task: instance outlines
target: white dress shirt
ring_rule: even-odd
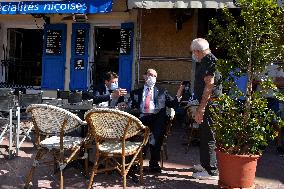
[[[151,87],[151,88],[145,85],[144,86],[142,97],[142,101],[140,105],[140,108],[142,113],[146,113],[145,111],[144,108],[146,97],[148,93],[149,92],[151,91],[150,106],[150,111],[148,112],[147,113],[154,113],[155,108],[154,99],[154,87]],[[148,87],[149,89],[150,91],[148,91]]]
[[[110,95],[110,102],[108,101],[102,102],[98,105],[100,106],[105,107],[111,106],[115,106],[117,103],[118,99],[112,99],[111,93],[108,91],[110,90],[105,84],[105,92],[102,94],[106,95]]]

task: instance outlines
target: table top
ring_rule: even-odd
[[[57,107],[60,107],[64,109],[71,110],[84,110],[86,111],[92,109],[94,106],[91,104],[82,104],[84,103],[73,104],[67,103],[69,104],[64,104]]]

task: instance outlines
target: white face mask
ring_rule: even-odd
[[[192,62],[198,62],[197,58],[196,57],[193,53],[192,55]]]
[[[153,87],[155,85],[156,81],[156,77],[150,76],[149,75],[146,81],[146,83],[149,87]]]

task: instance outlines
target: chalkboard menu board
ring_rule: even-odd
[[[62,48],[61,50],[62,44],[62,32],[61,30],[57,30],[49,29],[51,30],[47,30],[46,39],[47,37],[46,44],[46,54],[51,55],[60,55],[62,52]]]
[[[78,29],[76,30],[75,41],[75,54],[78,55],[85,55],[85,44],[86,34],[86,30],[84,29]]]
[[[121,29],[120,32],[120,37],[121,41],[120,48],[120,54],[129,54],[131,49],[131,36],[132,30],[130,29]]]

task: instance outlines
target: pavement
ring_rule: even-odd
[[[164,163],[164,167],[161,174],[153,174],[148,171],[148,162],[147,157],[144,161],[144,183],[141,185],[135,183],[129,178],[127,181],[127,188],[134,189],[148,189],[152,188],[163,189],[218,189],[218,181],[214,180],[198,180],[191,177],[193,171],[192,166],[199,163],[199,149],[197,145],[191,145],[187,151],[184,145],[186,137],[185,136],[185,130],[178,125],[175,125],[168,139],[168,158]],[[0,175],[0,189],[14,189],[23,188],[26,176],[27,173],[32,164],[35,153],[35,149],[31,141],[25,141],[20,151],[19,156],[11,159],[7,159],[6,142],[5,140],[0,147]],[[284,156],[280,156],[276,151],[276,148],[272,143],[258,161],[255,183],[255,189],[284,189]],[[52,165],[41,165],[36,169],[32,183],[32,188],[59,188],[59,174],[54,174]],[[79,189],[86,188],[88,184],[88,179],[81,174],[80,166],[73,165],[73,166],[66,168],[64,172],[64,188],[69,189]],[[111,174],[97,174],[94,178],[93,188],[101,189],[102,188],[113,189],[122,188],[122,178],[115,172]]]

